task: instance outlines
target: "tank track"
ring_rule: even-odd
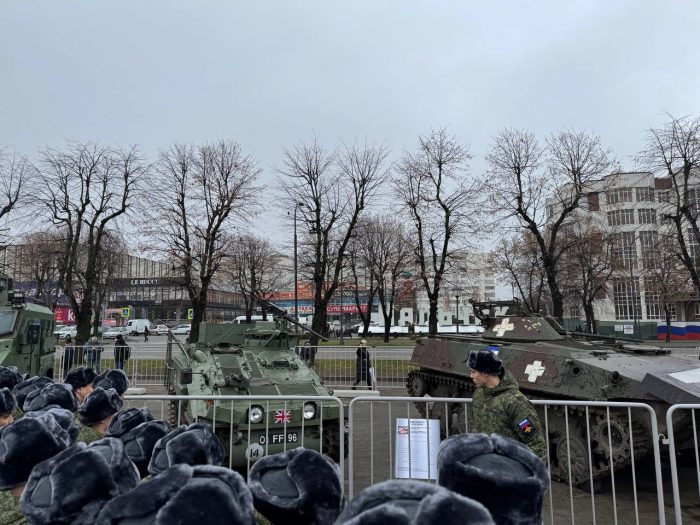
[[[608,413],[605,408],[589,407],[587,412],[585,407],[568,407],[569,445],[566,445],[566,418],[563,407],[550,407],[547,412],[551,474],[553,479],[568,483],[570,469],[572,483],[578,486],[587,483],[590,479],[599,480],[610,476],[611,465],[617,470],[631,463],[633,446],[634,457],[638,458],[648,454],[652,446],[649,435],[640,419],[632,415],[632,439],[630,440],[628,413],[626,409],[610,409],[610,423],[608,428]],[[406,380],[407,392],[414,397],[471,397],[474,390],[473,383],[465,379],[423,369],[410,371]],[[439,403],[430,408],[430,417],[442,419],[444,415],[445,403]],[[413,403],[421,417],[426,417],[427,403]],[[451,423],[450,434],[458,433],[459,429]],[[590,439],[588,448],[586,444],[587,435]],[[586,413],[588,418],[588,432],[586,426]],[[607,439],[609,427],[611,439]],[[612,454],[608,451],[612,442]],[[569,454],[573,457],[564,461]],[[447,421],[453,420],[448,416]]]

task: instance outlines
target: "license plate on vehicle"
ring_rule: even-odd
[[[298,441],[298,431],[289,431],[285,433],[271,433],[266,435],[262,434],[259,438],[259,442],[261,445],[265,445],[269,439],[269,444],[297,443]]]

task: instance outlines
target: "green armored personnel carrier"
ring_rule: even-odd
[[[568,333],[550,318],[523,312],[518,301],[473,304],[475,313],[481,320],[486,332],[477,336],[428,337],[417,341],[410,362],[420,367],[407,375],[407,389],[411,396],[455,397],[470,398],[474,389],[467,363],[471,351],[485,348],[497,352],[505,367],[516,379],[522,392],[532,399],[544,399],[646,403],[655,410],[660,433],[666,433],[665,417],[668,406],[679,403],[700,403],[700,362],[695,358],[671,354],[670,350],[633,340],[621,340],[597,335]],[[592,473],[594,480],[609,476],[611,459],[616,469],[631,463],[632,455],[638,458],[654,452],[649,418],[637,410],[632,412],[631,425],[626,408],[609,409],[593,407],[569,407],[566,415],[564,408],[549,406],[547,416],[553,478],[568,480],[570,463],[572,480],[578,484],[586,482]],[[463,405],[435,403],[429,417],[441,418],[451,426],[451,432],[465,432],[465,417]],[[673,423],[678,449],[692,447],[692,428],[684,410]],[[424,415],[425,404],[415,404]],[[568,420],[569,444],[565,443]],[[541,421],[544,426],[544,414],[540,413]]]
[[[255,321],[249,324],[215,324],[201,323],[198,343],[181,345],[169,335],[167,359],[168,371],[166,385],[170,394],[198,396],[225,395],[250,396],[302,396],[306,399],[269,401],[263,400],[213,402],[206,400],[172,401],[170,417],[172,425],[192,422],[196,420],[210,422],[223,442],[232,468],[245,468],[247,464],[268,455],[301,446],[320,451],[339,461],[339,433],[345,429],[344,421],[340,421],[338,404],[331,401],[319,402],[315,397],[332,395],[319,378],[294,351],[299,338],[291,325],[294,321],[279,310],[274,322]]]
[[[0,274],[0,366],[15,366],[23,373],[34,375],[44,375],[53,378],[54,347],[56,343],[53,334],[55,324],[53,312],[45,306],[29,302],[22,293],[15,292],[12,288],[12,279]]]

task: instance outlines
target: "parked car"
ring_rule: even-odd
[[[55,332],[54,333],[58,339],[64,339],[69,336],[74,339],[77,335],[77,328],[74,326],[67,326]]]
[[[191,325],[189,324],[181,324],[172,329],[171,331],[173,334],[177,334],[179,335],[184,334],[189,335],[191,331]]]
[[[126,336],[127,332],[125,327],[110,327],[106,328],[102,335],[103,339],[114,339],[119,335]]]
[[[163,324],[160,324],[155,326],[155,328],[151,329],[151,333],[158,335],[163,335],[167,334],[170,329],[171,328],[167,325]]]

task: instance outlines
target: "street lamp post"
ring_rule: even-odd
[[[298,324],[299,320],[298,307],[298,264],[297,241],[297,212],[298,208],[304,206],[304,204],[300,202],[297,202],[294,209],[294,308],[295,320]],[[298,332],[298,327],[299,326],[295,325],[295,332]]]
[[[340,305],[340,331],[339,344],[344,346],[343,313],[343,305],[344,301],[343,296],[343,269],[341,265],[340,273],[340,277],[341,281],[340,286],[340,300],[341,298]]]
[[[459,295],[455,295],[456,299],[456,333],[459,333]]]

